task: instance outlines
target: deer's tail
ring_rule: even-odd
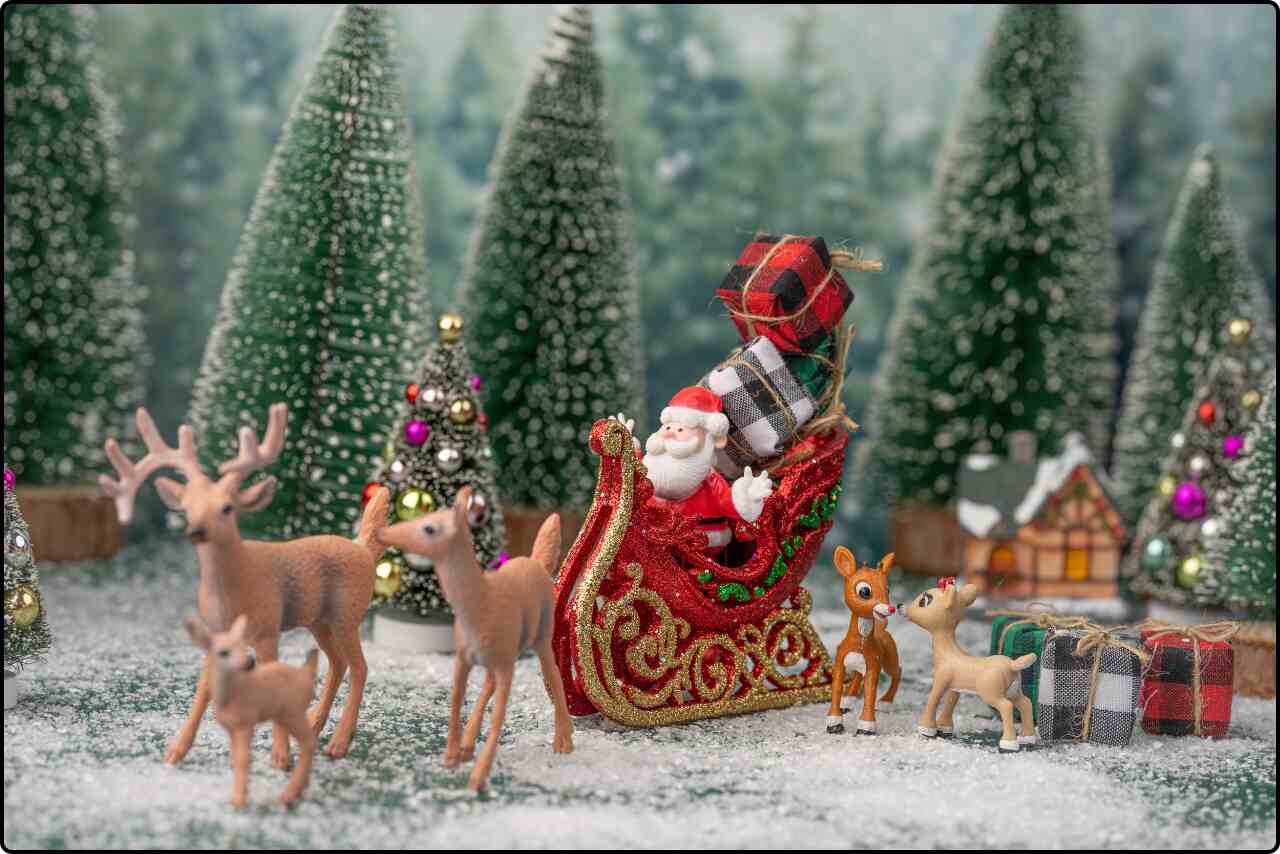
[[[355,542],[366,547],[371,553],[375,560],[381,555],[383,548],[379,535],[382,529],[387,525],[390,496],[390,492],[385,486],[379,488],[365,506]]]
[[[1012,660],[1012,664],[1015,671],[1020,671],[1029,667],[1035,663],[1037,659],[1037,654],[1033,653],[1029,653]]]
[[[554,578],[558,574],[562,542],[561,537],[561,523],[559,514],[553,513],[544,521],[537,534],[530,555],[535,560],[542,564],[549,574]]]

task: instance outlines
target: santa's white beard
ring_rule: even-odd
[[[679,501],[691,496],[710,474],[716,445],[705,437],[682,443],[666,442],[659,433],[654,433],[646,443],[646,454],[643,461],[657,496],[666,500]]]

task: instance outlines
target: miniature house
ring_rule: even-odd
[[[957,483],[956,519],[962,531],[962,573],[987,593],[1008,597],[1115,597],[1121,554],[1127,534],[1106,488],[1106,475],[1094,461],[1080,433],[1068,435],[1059,456],[1037,458],[1034,434],[1021,432],[1010,436],[1008,458],[985,454],[971,455],[963,459]]]

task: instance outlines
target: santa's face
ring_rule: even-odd
[[[711,472],[713,457],[718,443],[702,428],[666,423],[660,430],[651,435],[646,443],[646,454],[643,461],[657,496],[666,500],[679,501],[692,495]]]

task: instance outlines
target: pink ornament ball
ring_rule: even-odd
[[[1188,481],[1184,481],[1177,486],[1171,500],[1172,511],[1179,517],[1185,520],[1192,520],[1197,519],[1204,515],[1206,508],[1206,496],[1204,491],[1198,484]]]
[[[499,553],[494,559],[489,562],[488,567],[491,570],[495,570],[499,568],[510,559],[509,553],[504,550]]]
[[[477,374],[473,374],[470,378],[470,385],[474,391],[479,391],[481,386],[481,377]]]
[[[13,490],[16,484],[16,476],[12,470],[5,466],[4,473],[4,481],[6,490],[11,491]]]
[[[1229,435],[1223,439],[1222,446],[1222,452],[1224,456],[1229,459],[1235,459],[1240,453],[1244,445],[1243,437],[1236,435]]]
[[[416,447],[423,445],[429,437],[430,433],[430,427],[426,422],[418,420],[412,420],[406,424],[404,431],[406,440],[409,445]]]

